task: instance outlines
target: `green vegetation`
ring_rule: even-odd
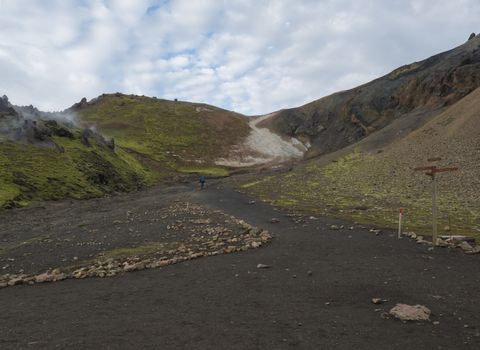
[[[16,142],[0,141],[0,207],[24,206],[35,200],[56,200],[64,198],[91,198],[115,191],[128,191],[176,177],[180,173],[199,173],[209,176],[222,177],[230,175],[227,169],[215,166],[214,161],[228,151],[230,147],[248,134],[249,128],[245,118],[234,113],[211,107],[196,104],[129,95],[116,94],[99,96],[94,102],[78,104],[73,108],[81,125],[95,129],[108,138],[113,138],[115,145],[107,143],[100,134],[90,133],[86,143],[84,133],[77,129],[51,123],[47,127],[56,132],[45,136],[48,142],[33,141]]]
[[[93,139],[89,140],[92,146],[88,147],[80,142],[80,132],[75,132],[73,138],[53,136],[56,148],[45,147],[28,144],[9,142],[0,142],[0,206],[9,207],[26,205],[35,200],[56,200],[64,198],[89,198],[98,196],[108,192],[133,190],[153,182],[157,176],[126,152],[117,147],[115,151],[108,148]]]
[[[178,171],[183,173],[200,174],[207,176],[218,177],[224,177],[229,176],[229,172],[226,169],[218,167],[195,168],[193,167],[183,167],[178,169]]]
[[[423,233],[428,235],[431,231],[431,183],[423,174],[417,174],[418,178],[395,175],[395,163],[379,162],[374,156],[357,150],[325,166],[320,166],[314,161],[296,168],[291,172],[245,182],[239,186],[252,194],[270,202],[274,205],[300,213],[334,216],[362,224],[373,225],[386,228],[397,228],[399,207],[405,208],[405,229]],[[451,231],[445,233],[474,235],[480,238],[480,208],[474,203],[470,203],[455,196],[453,188],[441,187],[439,199],[439,229],[450,227]],[[387,178],[381,174],[391,174]]]
[[[246,124],[241,122],[235,114],[210,107],[208,114],[193,103],[162,100],[146,97],[117,94],[113,95],[102,95],[97,101],[81,108],[78,113],[83,122],[94,126],[103,134],[114,138],[117,144],[137,154],[143,160],[156,161],[158,165],[171,170],[178,170],[196,168],[198,161],[204,162],[207,169],[227,149],[247,133]],[[230,114],[228,124],[233,124],[218,131],[216,123],[209,122],[209,115],[223,117]],[[213,170],[213,175],[219,174],[220,170]]]

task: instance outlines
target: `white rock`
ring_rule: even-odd
[[[263,269],[270,268],[270,266],[268,265],[259,263],[258,265],[257,263],[257,269]]]

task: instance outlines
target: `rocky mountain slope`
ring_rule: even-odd
[[[430,233],[431,217],[431,179],[422,172],[414,171],[416,167],[430,165],[442,167],[459,167],[459,171],[438,174],[440,226],[447,233],[464,233],[480,237],[480,137],[480,87],[459,101],[428,120],[424,125],[413,131],[404,132],[396,125],[397,136],[389,143],[378,141],[392,134],[391,128],[386,128],[367,137],[357,144],[327,156],[311,160],[283,174],[251,179],[243,184],[244,189],[280,206],[304,212],[337,216],[366,224],[374,224],[385,227],[396,227],[399,207],[406,208],[405,222],[407,229]],[[426,159],[440,157],[441,161],[430,163]]]
[[[287,137],[295,137],[307,144],[312,144],[306,157],[312,157],[332,152],[354,143],[385,127],[408,114],[415,114],[419,117],[412,119],[413,123],[423,123],[425,118],[456,102],[480,86],[480,35],[470,37],[466,43],[452,50],[436,55],[425,60],[400,67],[389,74],[373,81],[353,89],[336,93],[300,107],[278,111],[260,125]]]

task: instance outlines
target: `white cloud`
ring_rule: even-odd
[[[475,0],[412,0],[404,1],[304,0],[300,1],[274,0],[267,1],[163,0],[133,0],[53,1],[0,0],[0,94],[6,94],[16,104],[33,104],[43,109],[63,109],[84,97],[92,98],[104,92],[118,91],[209,103],[248,114],[263,114],[282,108],[297,106],[338,90],[350,88],[386,73],[398,66],[421,59],[461,44],[472,31],[479,30],[480,3]]]

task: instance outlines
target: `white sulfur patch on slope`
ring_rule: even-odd
[[[237,145],[228,158],[217,159],[216,164],[225,166],[236,167],[240,167],[258,165],[273,162],[283,162],[292,159],[298,159],[303,157],[304,153],[308,150],[308,145],[304,144],[296,138],[285,139],[266,128],[262,128],[256,127],[259,123],[273,116],[274,113],[255,118],[248,122],[252,130],[242,145]]]

